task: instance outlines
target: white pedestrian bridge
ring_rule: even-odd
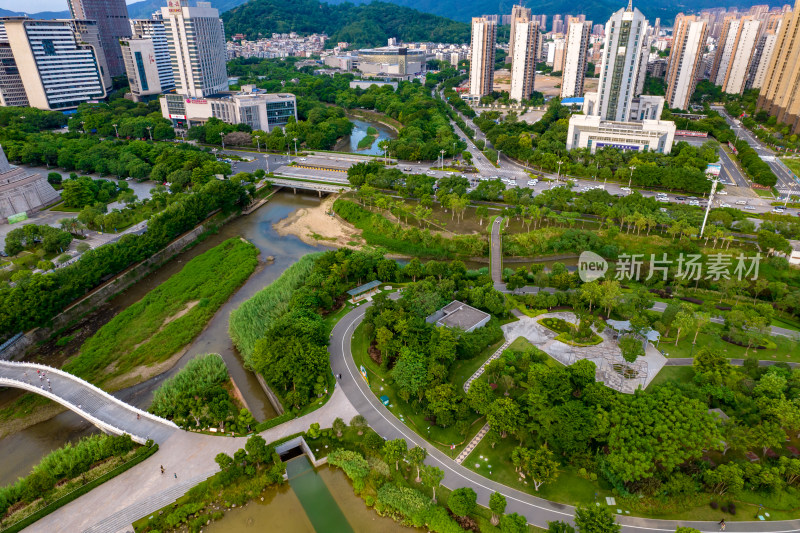
[[[174,423],[128,404],[86,381],[66,372],[44,365],[22,362],[0,361],[0,386],[14,387],[36,393],[55,401],[86,419],[105,432],[118,435],[129,434],[134,441],[143,444],[149,439],[161,444],[180,428]]]

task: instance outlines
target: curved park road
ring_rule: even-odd
[[[365,313],[370,304],[365,304],[353,310],[340,320],[332,331],[329,347],[332,371],[337,375],[342,374],[340,385],[353,407],[366,418],[370,426],[385,439],[404,438],[410,447],[417,446],[425,448],[429,454],[426,463],[441,468],[445,474],[442,484],[449,488],[471,487],[477,494],[479,503],[488,507],[488,500],[492,492],[500,492],[507,498],[507,513],[516,512],[526,517],[529,523],[547,529],[547,522],[559,520],[573,522],[574,507],[538,498],[490,480],[458,464],[427,442],[397,418],[377,399],[361,376],[352,356],[351,341],[354,330],[363,319]],[[673,533],[678,526],[685,526],[708,532],[715,532],[719,530],[717,522],[698,522],[649,519],[617,515],[617,521],[621,524],[624,533],[643,533],[649,531]],[[727,525],[732,532],[745,533],[753,532],[788,533],[800,532],[800,519],[789,521],[757,522],[732,522]]]

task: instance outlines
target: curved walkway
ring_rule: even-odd
[[[428,452],[426,463],[441,468],[445,474],[442,484],[449,488],[470,487],[477,493],[479,503],[488,507],[489,496],[495,491],[504,494],[508,502],[507,513],[516,512],[526,517],[529,523],[547,529],[547,522],[556,520],[573,521],[574,507],[542,499],[490,480],[460,465],[423,439],[392,414],[374,395],[361,376],[352,356],[351,339],[354,330],[363,319],[366,309],[372,304],[366,304],[354,309],[339,321],[332,331],[330,342],[331,367],[335,374],[342,374],[341,387],[355,409],[366,418],[370,426],[386,439],[404,438],[410,447],[417,446],[425,448]],[[642,533],[649,531],[672,533],[680,526],[686,526],[709,532],[719,531],[717,522],[698,522],[649,519],[617,515],[617,519],[625,533]],[[727,525],[733,533],[757,532],[788,533],[800,532],[800,520],[767,522],[732,522]]]
[[[156,416],[126,403],[84,380],[61,370],[38,364],[19,362],[0,361],[0,385],[23,389],[42,395],[68,408],[106,432],[120,435],[127,433],[137,442],[144,444],[150,438],[160,445],[180,429],[173,422]]]

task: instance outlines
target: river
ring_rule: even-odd
[[[324,465],[315,471],[306,456],[301,456],[287,462],[288,483],[267,489],[264,494],[264,501],[256,500],[243,507],[227,511],[224,517],[203,529],[211,533],[246,533],[254,531],[279,531],[283,533],[346,533],[350,532],[397,533],[419,531],[394,522],[391,518],[380,516],[366,505],[363,500],[354,494],[352,484],[341,470]]]
[[[315,195],[293,194],[289,192],[278,192],[271,200],[252,214],[235,219],[200,243],[178,255],[168,263],[115,298],[102,311],[107,321],[181,269],[188,261],[229,238],[239,236],[246,238],[260,249],[260,263],[256,271],[248,280],[218,311],[203,331],[188,348],[186,353],[170,371],[132,387],[119,391],[114,395],[143,409],[150,405],[153,392],[164,379],[173,375],[197,354],[220,353],[225,361],[230,374],[240,391],[247,405],[257,420],[272,419],[276,414],[252,372],[244,369],[241,357],[233,345],[228,334],[228,319],[230,312],[258,291],[272,282],[287,268],[305,254],[325,249],[306,244],[294,236],[279,236],[271,226],[297,209],[317,206],[321,200]],[[72,412],[68,411],[0,440],[0,486],[12,483],[19,477],[25,475],[46,453],[98,430]],[[0,404],[20,394],[13,390],[0,391]],[[274,256],[274,262],[265,263],[266,256]]]
[[[380,122],[370,121],[352,116],[348,116],[349,120],[354,124],[354,128],[351,134],[341,139],[336,145],[335,150],[338,151],[372,155],[382,155],[383,151],[378,147],[378,143],[383,140],[391,140],[396,138],[396,133],[390,128]],[[367,134],[367,129],[371,126],[378,130],[378,135],[369,149],[358,150],[358,144]]]

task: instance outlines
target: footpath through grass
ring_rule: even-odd
[[[119,389],[124,383],[119,379],[139,367],[153,365],[167,360],[199,334],[216,312],[247,279],[256,268],[258,251],[253,244],[238,238],[232,238],[188,262],[184,268],[110,321],[84,343],[79,354],[67,362],[63,369],[100,386],[108,383],[111,390]]]

